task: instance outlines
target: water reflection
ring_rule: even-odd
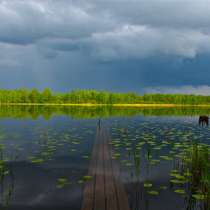
[[[103,106],[88,107],[68,106],[47,106],[43,105],[37,106],[6,106],[0,105],[0,118],[34,119],[35,120],[41,116],[47,120],[54,116],[68,116],[75,119],[106,118],[115,116],[116,117],[128,117],[128,116],[132,117],[140,115],[149,116],[193,116],[210,115],[210,108],[206,107],[172,107],[168,108],[154,107],[140,107],[134,108],[136,107],[128,108],[124,107],[120,108],[121,107]]]
[[[33,107],[7,107],[0,110],[0,202],[1,208],[14,210],[15,209],[52,209],[69,209],[80,210],[83,197],[84,177],[87,173],[95,136],[96,127],[107,126],[112,137],[113,157],[120,165],[120,178],[126,188],[129,199],[130,209],[134,210],[160,210],[164,209],[177,210],[209,210],[210,202],[209,196],[210,182],[209,144],[210,138],[209,127],[198,126],[198,115],[208,115],[208,110],[202,109],[179,110],[159,109],[137,109],[125,110],[108,107],[88,108],[79,108]],[[193,117],[187,116],[189,114],[197,116]],[[40,115],[45,116],[44,119],[39,117]]]
[[[14,182],[15,180],[12,167],[9,167],[6,163],[5,158],[4,160],[3,145],[1,145],[0,148],[0,201],[2,206],[8,206],[11,199],[12,193],[13,195],[14,187]]]
[[[129,192],[131,209],[159,210],[165,209],[207,210],[210,208],[209,203],[210,199],[209,194],[210,185],[209,140],[209,129],[199,128],[196,122],[196,118],[192,121],[185,121],[172,118],[150,118],[142,121],[138,119],[129,123],[129,130],[128,135],[125,135],[122,128],[123,123],[120,120],[113,130],[113,143],[117,156],[122,164],[123,171],[122,176]],[[196,183],[194,177],[198,177]]]

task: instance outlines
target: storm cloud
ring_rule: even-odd
[[[43,1],[37,0],[10,0],[0,2],[0,41],[6,43],[23,45],[32,44],[58,51],[63,51],[80,50],[104,60],[110,60],[118,58],[140,58],[158,54],[188,57],[194,57],[198,54],[203,53],[208,53],[210,50],[210,29],[209,25],[210,21],[210,0],[191,1],[187,0],[182,1],[176,0],[153,0],[149,1],[143,0],[133,0],[129,1],[121,0],[113,0],[105,1],[101,0],[79,1],[63,1],[47,0]]]
[[[109,78],[111,82],[118,74],[120,67],[124,72],[127,67],[127,73],[138,71],[138,78],[142,85],[149,85],[148,74],[161,74],[160,67],[167,78],[163,81],[172,81],[170,71],[177,72],[174,78],[180,78],[181,85],[190,84],[184,79],[189,72],[182,66],[186,66],[185,60],[189,59],[198,61],[198,68],[206,64],[200,64],[200,56],[208,57],[210,53],[210,0],[129,0],[79,0],[75,1],[71,0],[0,0],[0,71],[5,73],[2,77],[1,86],[4,86],[5,80],[14,69],[19,71],[18,78],[19,82],[17,86],[30,83],[34,85],[41,84],[44,76],[46,84],[49,84],[57,78],[57,68],[61,68],[59,69],[61,79],[63,79],[64,75],[68,75],[73,84],[76,81],[83,81],[79,77],[84,74],[84,69],[97,75],[96,70],[102,69],[100,73],[106,78],[105,71],[109,72]],[[206,85],[206,76],[210,76],[208,72],[200,70],[200,74],[197,81],[190,77],[192,85]],[[172,60],[173,62],[167,63],[168,72],[165,71],[166,67],[161,65],[163,60]],[[28,74],[27,81],[21,82],[21,72]],[[99,77],[95,79],[95,83],[108,83],[101,81]],[[199,71],[192,67],[191,74]],[[153,80],[151,85],[159,85]],[[148,67],[148,59],[152,60]],[[153,65],[155,59],[158,65]],[[181,77],[180,70],[182,69],[183,74]],[[93,84],[91,78],[90,87]],[[201,77],[205,77],[203,81]]]

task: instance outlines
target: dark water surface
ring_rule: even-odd
[[[101,118],[101,126],[107,127],[112,138],[113,152],[113,159],[117,159],[120,165],[120,178],[125,187],[129,199],[130,209],[135,210],[209,210],[210,184],[209,170],[210,138],[210,127],[198,127],[198,118],[200,113],[204,114],[210,112],[206,110],[181,110],[173,111],[169,109],[153,110],[113,110],[109,108],[101,110],[94,110],[87,108],[72,110],[52,110],[52,108],[42,108],[41,112],[38,108],[30,107],[23,108],[7,107],[0,110],[0,204],[2,209],[10,209],[27,210],[34,209],[39,210],[43,209],[58,210],[80,210],[83,197],[84,184],[87,173],[99,118]]]

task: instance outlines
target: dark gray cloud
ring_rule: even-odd
[[[209,52],[210,48],[208,44],[210,41],[210,29],[209,25],[210,19],[210,0],[191,1],[187,0],[182,1],[178,0],[153,0],[149,1],[143,0],[133,0],[129,1],[121,0],[112,0],[106,1],[102,0],[78,1],[32,0],[5,0],[0,2],[0,41],[12,44],[31,44],[40,45],[60,51],[83,50],[91,51],[91,55],[95,56],[103,60],[110,60],[120,58],[142,58],[156,54],[171,55],[176,55],[186,57],[195,57],[197,54]]]
[[[36,42],[43,39],[65,39],[76,39],[89,36],[95,32],[112,29],[114,21],[92,13],[88,12],[85,5],[77,5],[71,1],[57,1],[47,0],[43,1],[39,0],[9,0],[5,1],[0,1],[0,32],[0,40],[3,42],[21,44],[35,43]]]
[[[36,86],[41,88],[49,86],[55,89],[80,88],[93,88],[117,90],[141,90],[144,86],[208,85],[210,78],[209,66],[210,42],[210,0],[129,0],[80,0],[76,1],[70,0],[0,0],[0,87],[15,87],[26,86],[31,87]]]

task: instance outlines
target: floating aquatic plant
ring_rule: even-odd
[[[148,194],[154,196],[158,196],[159,194],[159,192],[154,190],[150,190],[152,191],[147,191]]]
[[[65,186],[70,184],[70,183],[67,178],[63,177],[61,177],[57,179],[57,188],[61,188],[65,187]]]
[[[144,182],[144,187],[147,188],[151,188],[153,185],[151,182],[147,181]]]
[[[174,192],[178,194],[182,194],[182,195],[186,194],[185,190],[183,189],[176,189]]]

